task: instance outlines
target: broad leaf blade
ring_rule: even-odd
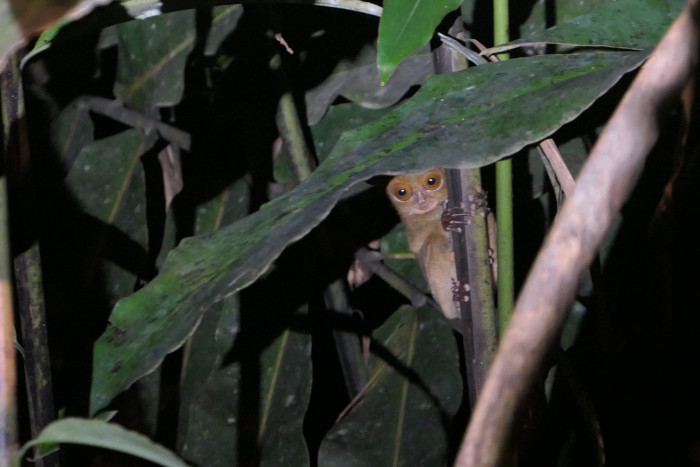
[[[436,310],[424,308],[416,310],[403,306],[374,335],[370,382],[361,400],[329,433],[320,447],[319,466],[410,465],[445,465],[449,450],[449,426],[462,400],[462,384],[460,375],[456,339],[450,326]]]
[[[461,0],[385,0],[379,28],[377,65],[380,73],[381,83],[385,83],[400,61],[418,47],[428,42],[437,26],[445,15],[456,8],[461,4]]]
[[[567,22],[491,50],[508,50],[521,43],[540,42],[587,46],[634,48],[644,49],[655,45],[686,3],[686,0],[650,0],[641,2],[636,0],[605,1],[598,9],[574,18]]]
[[[364,107],[374,109],[387,107],[395,103],[406,94],[410,87],[422,84],[429,75],[433,73],[434,69],[431,55],[427,47],[421,48],[400,62],[391,76],[382,87],[380,83],[379,73],[377,69],[377,55],[374,46],[366,45],[358,56],[350,60],[341,61],[330,77],[306,93],[307,120],[312,126],[318,122],[339,95],[351,101]]]
[[[186,239],[168,257],[159,276],[142,290],[118,303],[110,319],[111,325],[95,344],[91,412],[97,411],[137,379],[157,366],[166,354],[178,348],[196,326],[204,311],[215,302],[255,281],[288,244],[304,236],[326,216],[335,204],[352,185],[377,175],[416,172],[435,166],[458,167],[477,167],[493,162],[549,135],[562,125],[574,119],[627,72],[637,67],[646,58],[646,53],[595,53],[575,55],[534,57],[484,65],[461,73],[432,77],[412,99],[377,121],[343,135],[327,160],[298,187],[264,206],[260,211],[211,235]]]
[[[71,166],[65,181],[66,185],[83,212],[97,220],[99,228],[94,229],[94,238],[84,239],[83,248],[94,247],[83,271],[82,284],[86,288],[95,281],[96,266],[101,263],[103,279],[109,284],[108,293],[110,302],[115,303],[119,299],[132,293],[135,275],[143,271],[130,270],[131,265],[121,262],[124,258],[114,252],[131,251],[146,257],[147,240],[145,194],[145,182],[141,157],[154,142],[154,138],[148,137],[139,130],[129,130],[89,144],[82,149]],[[101,262],[101,257],[105,257],[111,261]]]
[[[557,0],[553,3],[556,16],[553,23],[557,25],[561,25],[575,17],[590,13],[599,7],[605,0],[589,0],[582,2],[579,0]],[[537,1],[533,7],[528,18],[520,27],[520,37],[524,37],[541,32],[547,28],[547,21],[552,22],[552,18],[548,18],[548,11],[551,6],[543,1]]]
[[[145,459],[163,466],[174,467],[186,467],[187,465],[169,450],[153,442],[144,436],[135,432],[127,430],[118,425],[95,419],[66,418],[52,423],[42,430],[37,438],[24,445],[18,455],[19,460],[30,447],[46,445],[50,447],[56,444],[64,443],[77,444],[109,449],[121,452]]]
[[[178,452],[183,452],[183,443],[187,443],[190,450],[198,450],[200,446],[194,447],[200,432],[192,429],[196,441],[191,434],[187,438],[190,422],[191,404],[202,404],[194,398],[216,371],[222,367],[225,355],[229,352],[238,333],[239,326],[239,298],[237,294],[225,299],[209,308],[200,325],[188,343],[183,361],[179,392],[178,441]],[[243,180],[237,180],[217,197],[199,206],[196,213],[195,232],[199,234],[211,232],[221,227],[222,222],[231,223],[247,215],[250,197],[248,184]]]
[[[231,466],[240,460],[241,452],[260,452],[260,465],[308,465],[307,448],[303,438],[302,425],[311,389],[310,340],[308,336],[285,331],[258,356],[253,349],[245,349],[247,363],[235,362],[220,370],[213,372],[190,401],[187,422],[187,431],[183,444],[182,455],[198,465],[217,466]],[[241,430],[250,430],[250,426],[257,429],[256,433],[241,434]],[[242,440],[250,442],[244,447],[237,444]],[[259,389],[260,393],[250,394]]]
[[[149,113],[153,107],[172,106],[180,101],[184,87],[184,68],[187,57],[193,46],[196,32],[194,26],[194,12],[190,10],[157,16],[143,21],[133,21],[117,26],[119,42],[119,61],[115,94],[131,107]]]

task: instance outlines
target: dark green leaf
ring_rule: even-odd
[[[243,11],[242,5],[227,5],[225,6],[215,7],[212,11],[212,26],[207,36],[207,40],[204,53],[211,56],[215,55],[223,40],[236,28],[239,19]]]
[[[187,465],[174,454],[165,448],[151,441],[143,435],[125,429],[118,425],[95,419],[66,418],[52,423],[42,430],[38,437],[24,445],[18,454],[17,459],[21,458],[28,449],[34,446],[41,446],[45,445],[51,448],[56,444],[64,443],[77,444],[110,449],[145,459],[163,466],[176,467],[186,467]]]
[[[517,44],[527,42],[542,42],[591,46],[602,46],[644,49],[655,45],[686,3],[686,0],[650,0],[642,2],[635,0],[605,1],[598,9],[546,30],[513,42],[503,47],[508,49]]]
[[[386,0],[383,5],[383,11],[379,27],[377,62],[380,75],[381,83],[385,83],[400,61],[418,47],[428,42],[432,36],[435,29],[445,15],[455,9],[461,4],[461,0]]]
[[[460,405],[462,394],[456,339],[448,323],[438,311],[426,308],[415,310],[406,306],[397,311],[375,334],[372,352],[370,382],[360,401],[329,433],[319,449],[319,466],[414,465],[445,465],[448,454],[448,434],[451,421]]]
[[[194,24],[194,12],[190,10],[167,14],[141,21],[132,21],[116,26],[119,40],[119,61],[115,94],[130,107],[148,113],[155,107],[175,105],[180,101],[184,86],[184,66],[188,55],[194,44],[195,33]]]
[[[242,450],[249,452],[260,451],[260,465],[308,465],[308,455],[303,436],[302,424],[311,389],[310,340],[308,336],[285,331],[258,356],[248,350],[246,357],[247,365],[237,362],[213,373],[193,396],[190,402],[187,423],[187,430],[182,449],[182,456],[198,464],[215,467],[235,465],[240,455],[237,441],[241,439],[240,431],[252,428],[258,429],[255,433],[248,434],[253,444]],[[238,336],[239,325],[233,327],[234,337]],[[251,396],[256,402],[251,403]]]
[[[182,452],[188,428],[192,401],[214,372],[221,368],[225,355],[229,352],[236,337],[239,325],[238,318],[239,308],[238,295],[233,295],[211,306],[207,311],[201,324],[191,338],[186,348],[179,391],[180,407],[178,422],[178,452]],[[249,199],[248,187],[244,180],[238,180],[225,190],[221,195],[198,207],[196,215],[195,232],[201,234],[213,231],[221,227],[222,222],[231,223],[247,214]],[[196,430],[189,438],[190,449],[195,449],[192,443],[196,442]]]
[[[646,57],[645,53],[594,53],[565,56],[546,56],[512,60],[480,66],[461,73],[432,77],[412,99],[375,122],[343,135],[329,157],[298,187],[267,204],[259,211],[210,235],[186,239],[168,257],[159,276],[142,290],[117,304],[110,319],[111,325],[95,344],[91,412],[97,411],[136,380],[156,367],[166,354],[178,348],[196,326],[205,310],[218,301],[255,281],[290,243],[304,236],[326,216],[335,204],[352,185],[377,175],[417,172],[436,166],[457,167],[478,167],[497,160],[541,139],[575,118],[627,72],[637,67]]]
[[[427,47],[420,48],[403,60],[383,86],[380,83],[379,73],[376,66],[377,60],[376,50],[373,46],[367,45],[362,50],[358,56],[350,60],[342,60],[330,76],[319,85],[306,93],[307,121],[312,125],[316,124],[323,116],[328,108],[339,95],[361,106],[371,109],[384,108],[394,104],[407,93],[411,87],[422,84],[429,75],[433,73],[434,69],[431,55]]]
[[[326,116],[319,122],[311,127],[316,154],[320,163],[326,159],[343,132],[372,121],[387,113],[389,109],[367,109],[354,104],[344,104],[331,107]],[[275,158],[274,171],[274,178],[279,183],[290,183],[293,179],[289,159],[285,148],[283,146],[279,157]]]
[[[554,4],[554,10],[557,18],[547,18],[547,11],[551,5],[544,1],[540,1],[536,2],[532,9],[528,18],[520,27],[520,38],[541,32],[547,28],[546,20],[550,21],[554,20],[554,24],[559,25],[581,15],[589,13],[599,7],[603,2],[603,0],[588,0],[584,2],[579,0],[557,0]]]
[[[154,142],[155,138],[146,136],[141,130],[129,130],[89,144],[82,149],[71,166],[65,181],[67,187],[83,211],[101,222],[101,231],[102,239],[95,243],[100,248],[105,248],[105,240],[112,227],[144,251],[147,245],[146,211],[145,200],[145,183],[141,157]],[[108,258],[113,260],[102,264],[104,278],[109,284],[109,294],[111,303],[133,292],[134,273],[125,269],[119,265],[119,258]],[[85,270],[85,285],[92,282],[95,270]],[[105,251],[95,251],[92,265],[96,264]]]
[[[93,125],[87,108],[72,104],[64,109],[54,120],[50,132],[51,142],[58,152],[58,156],[65,170],[69,171],[75,159],[81,150],[93,141]]]

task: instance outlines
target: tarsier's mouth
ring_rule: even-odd
[[[432,199],[427,199],[415,205],[414,212],[416,214],[424,214],[429,212],[435,209],[438,204],[438,200]]]

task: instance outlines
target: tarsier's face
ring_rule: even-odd
[[[393,178],[389,183],[387,187],[387,193],[398,211],[403,215],[419,215],[428,213],[436,209],[447,196],[446,187],[444,180],[444,170],[438,168],[419,175],[400,175]]]

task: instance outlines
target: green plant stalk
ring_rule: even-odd
[[[297,182],[300,182],[310,175],[314,167],[314,159],[308,148],[304,137],[302,125],[291,92],[287,92],[280,98],[277,119],[277,125],[282,139],[289,155],[291,166]],[[358,340],[354,334],[333,329],[334,339],[349,396],[353,397],[361,391],[366,379],[362,371],[361,359],[361,350],[357,344]],[[330,283],[324,292],[324,300],[328,309],[338,313],[352,313],[346,291],[346,285],[342,279],[337,279]],[[316,234],[319,249],[322,255],[328,258],[332,257],[332,246],[324,229],[319,229]],[[283,70],[278,71],[284,75]]]
[[[504,44],[509,41],[509,11],[508,0],[494,0],[493,3],[494,27],[494,45],[496,46]],[[500,54],[498,56],[499,60],[505,60],[509,58],[509,54]]]
[[[496,208],[498,219],[497,246],[498,276],[498,300],[499,334],[503,334],[512,314],[514,300],[513,253],[513,217],[512,194],[512,163],[509,158],[496,163]],[[494,45],[500,45],[509,41],[508,0],[494,0],[493,6],[494,18]],[[499,54],[499,59],[504,60],[508,59],[508,54]]]
[[[287,92],[280,97],[277,118],[277,125],[290,158],[291,165],[296,181],[300,182],[309,176],[313,169],[313,159],[306,146],[303,132],[298,113],[291,92]]]
[[[498,220],[497,243],[498,279],[497,295],[498,299],[499,335],[503,335],[512,314],[514,301],[513,248],[513,214],[512,191],[512,168],[511,159],[496,162],[496,205]]]
[[[311,174],[316,165],[316,160],[307,144],[302,123],[292,93],[292,87],[287,76],[282,57],[277,53],[272,60],[272,66],[279,75],[283,89],[283,94],[280,98],[276,121],[280,136],[288,152],[293,173],[298,184]],[[334,329],[333,335],[341,367],[349,397],[353,397],[361,391],[367,378],[363,370],[361,350],[358,344],[358,340],[354,334]],[[347,294],[347,285],[341,277],[331,283],[324,291],[324,302],[329,310],[337,313],[352,314],[352,310]],[[320,254],[327,258],[333,258],[332,246],[329,238],[324,228],[319,228],[316,233],[316,237]],[[277,18],[273,9],[269,16],[271,24],[277,26]]]
[[[493,294],[493,288],[489,253],[487,219],[479,212],[472,218],[473,228],[466,231],[467,235],[473,237],[468,240],[475,250],[470,259],[470,271],[476,271],[474,279],[471,283],[474,301],[479,303],[481,309],[479,314],[475,316],[474,325],[480,331],[474,335],[474,343],[480,354],[476,356],[480,358],[478,363],[485,375],[493,360],[498,346],[498,324],[496,320],[496,312]],[[475,195],[482,186],[481,171],[477,169],[468,169],[466,176],[471,188],[470,195]]]
[[[464,227],[452,233],[456,277],[459,284],[469,284],[468,301],[460,301],[461,327],[460,331],[463,337],[465,366],[469,397],[472,408],[477,399],[490,365],[495,355],[498,333],[488,252],[488,239],[486,223],[486,211],[476,200],[483,194],[480,169],[446,169],[446,176],[449,202],[447,206],[466,206],[471,220],[465,223]],[[442,35],[443,44],[433,52],[436,72],[440,74],[466,69],[467,64],[461,50],[453,48],[460,43],[450,43],[446,38],[459,36],[463,31],[461,20],[457,20],[449,30],[447,36]]]

